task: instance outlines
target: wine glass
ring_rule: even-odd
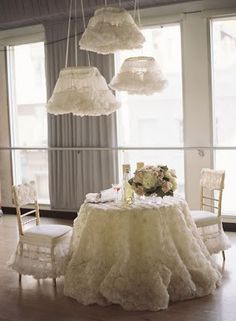
[[[112,186],[115,192],[115,202],[117,203],[119,200],[119,192],[121,188],[121,186],[118,182],[117,184],[112,184]]]

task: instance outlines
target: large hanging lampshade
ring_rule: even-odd
[[[131,94],[146,95],[150,95],[156,92],[160,92],[166,86],[167,82],[164,78],[159,67],[157,63],[153,57],[139,56],[141,57],[134,57],[126,59],[122,65],[119,73],[115,76],[114,76],[109,85],[112,89],[120,91],[125,91]]]
[[[110,7],[106,6],[96,10],[94,15],[89,21],[88,25],[79,42],[80,48],[83,49],[103,54],[113,53],[118,50],[126,50],[131,49],[142,48],[145,39],[138,27],[129,13],[124,9],[120,7]]]
[[[76,18],[77,6],[77,0],[70,0],[68,27],[66,49],[65,68],[61,70],[51,97],[48,102],[47,107],[47,112],[56,115],[66,114],[71,113],[78,116],[93,116],[108,115],[118,109],[120,105],[113,94],[108,87],[105,78],[100,73],[96,67],[90,66],[90,58],[88,53],[88,60],[89,66],[77,66],[78,58],[77,47],[77,26],[75,18],[75,62],[76,66],[68,67],[69,44],[70,38],[70,33],[72,6],[74,1],[74,5],[75,17]],[[83,15],[83,22],[85,27],[83,4],[83,1],[81,0],[81,7]]]
[[[55,115],[71,113],[80,116],[91,116],[108,115],[118,109],[120,105],[108,87],[104,77],[100,73],[96,67],[86,67],[68,67],[61,70],[61,71],[52,95],[48,102],[47,107],[47,112]]]

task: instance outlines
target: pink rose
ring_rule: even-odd
[[[162,191],[165,193],[169,192],[171,190],[172,186],[172,184],[170,182],[166,181],[165,181],[162,186]]]
[[[144,195],[144,190],[143,186],[139,186],[135,188],[135,193],[141,196]]]

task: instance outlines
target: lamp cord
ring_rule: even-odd
[[[71,21],[72,7],[72,0],[70,0],[69,15],[68,26],[67,35],[66,50],[65,64],[65,68],[67,68],[68,64],[68,58],[69,48],[70,32]]]
[[[78,45],[77,32],[77,0],[73,0],[75,1],[74,7],[75,21],[74,29],[75,27],[75,33],[74,37],[75,45],[75,63],[77,68],[78,64],[78,48],[77,50]]]
[[[140,12],[139,0],[137,0],[137,12],[138,22],[138,26],[141,27],[141,23]]]
[[[137,0],[135,0],[134,3],[134,11],[133,16],[134,22],[136,20],[136,16],[137,6]]]
[[[134,11],[133,18],[135,22],[136,18],[136,14],[137,16],[137,21],[138,21],[137,23],[139,27],[141,27],[141,23],[140,12],[139,4],[139,0],[135,0],[134,3]]]
[[[86,28],[85,17],[84,11],[83,0],[81,0],[81,8],[82,14],[83,22],[84,32]],[[91,66],[90,57],[89,52],[86,50],[88,62],[89,66]]]

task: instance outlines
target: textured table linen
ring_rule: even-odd
[[[107,305],[112,303],[119,304],[126,310],[150,310],[154,311],[167,308],[169,301],[184,300],[207,295],[213,292],[220,280],[221,276],[211,259],[210,255],[200,237],[190,214],[187,204],[184,200],[170,197],[166,197],[157,203],[144,201],[129,205],[111,203],[97,204],[83,204],[77,217],[74,222],[74,229],[71,247],[71,258],[66,271],[64,293],[85,305],[95,303],[102,305]]]

